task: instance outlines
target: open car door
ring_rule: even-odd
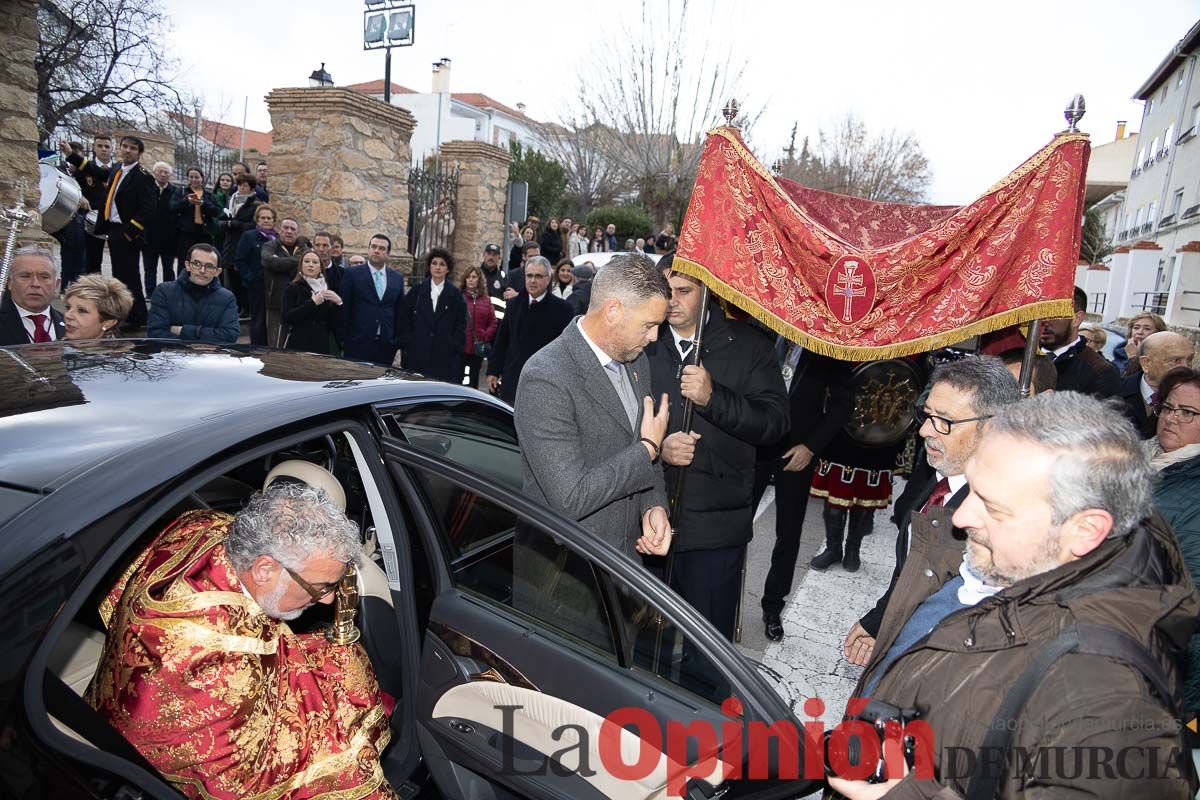
[[[498,786],[526,797],[574,800],[617,798],[796,796],[813,787],[779,779],[779,763],[804,764],[799,742],[787,739],[757,754],[753,780],[739,740],[722,754],[719,743],[751,722],[799,729],[788,707],[748,661],[695,611],[641,566],[574,524],[524,497],[512,484],[520,481],[520,455],[508,410],[482,402],[457,400],[381,408],[384,456],[411,517],[413,534],[433,576],[421,620],[425,627],[416,712],[422,754],[440,790],[449,797],[485,797]]]

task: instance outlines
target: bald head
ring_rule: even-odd
[[[1151,334],[1142,341],[1139,350],[1140,361],[1147,383],[1152,387],[1157,388],[1159,382],[1166,373],[1175,367],[1192,365],[1195,357],[1195,345],[1187,337],[1172,331],[1163,331]]]

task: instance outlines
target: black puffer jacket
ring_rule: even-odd
[[[692,464],[686,468],[683,509],[676,525],[680,533],[673,546],[682,551],[731,547],[750,540],[753,520],[752,495],[757,447],[776,442],[787,433],[790,422],[789,403],[772,342],[757,329],[725,318],[718,304],[711,304],[702,347],[702,366],[710,373],[714,390],[707,407],[696,407],[691,430],[701,435]],[[650,362],[653,397],[669,394],[671,406],[668,434],[681,430],[684,400],[679,390],[680,356],[667,322],[660,327],[657,340],[645,349]],[[680,469],[664,465],[664,481],[669,496],[673,492]]]

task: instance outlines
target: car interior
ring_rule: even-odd
[[[358,526],[364,551],[357,565],[360,602],[357,624],[383,690],[401,702],[405,696],[400,680],[403,668],[393,663],[395,654],[401,653],[400,632],[393,609],[394,600],[378,543],[375,515],[356,458],[351,438],[343,432],[318,437],[244,463],[194,490],[148,527],[145,534],[114,570],[110,570],[52,649],[47,668],[81,699],[92,679],[103,652],[106,634],[98,610],[102,598],[126,568],[155,536],[186,511],[207,508],[235,515],[270,476],[271,480],[302,480],[326,490],[329,495],[344,494],[346,515]],[[320,630],[332,622],[333,605],[315,604],[289,626],[296,632]],[[48,703],[55,727],[77,741],[96,747],[79,728],[85,725],[68,725],[52,713],[54,704]],[[392,718],[398,722],[403,716],[395,713]]]

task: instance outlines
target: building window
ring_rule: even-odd
[[[1144,207],[1139,207],[1136,211],[1134,219],[1134,223],[1133,228],[1136,229],[1141,226],[1142,218]]]
[[[1140,168],[1146,166],[1146,151],[1145,146],[1139,149],[1137,160],[1135,166],[1136,168]]]
[[[1161,90],[1159,98],[1159,103],[1162,104],[1166,99],[1168,91],[1169,83],[1164,83]]]
[[[1174,129],[1174,124],[1172,123],[1167,129],[1164,136],[1163,147],[1163,153],[1164,155],[1170,152],[1171,146],[1173,141]]]
[[[1152,231],[1156,225],[1157,220],[1156,218],[1157,206],[1156,202],[1151,202],[1149,205],[1148,214],[1146,218],[1146,224],[1151,226]]]
[[[1184,189],[1178,189],[1173,198],[1171,212],[1171,216],[1176,216],[1181,212],[1184,195]]]
[[[1176,83],[1176,88],[1182,88],[1184,83],[1185,75],[1185,69],[1181,68],[1177,74]]]
[[[1160,151],[1159,146],[1160,139],[1157,135],[1151,142],[1149,154],[1149,158],[1152,162],[1156,158]]]
[[[1146,107],[1145,116],[1148,117],[1153,114],[1154,104],[1154,98],[1152,97],[1146,101]]]

